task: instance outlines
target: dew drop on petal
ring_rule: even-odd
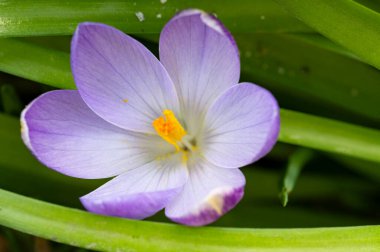
[[[141,22],[145,20],[145,18],[143,13],[139,11],[140,12],[136,12],[135,14],[139,21]]]

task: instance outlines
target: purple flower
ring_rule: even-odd
[[[240,65],[238,49],[232,36],[216,18],[198,10],[186,10],[175,16],[164,28],[160,37],[160,61],[139,42],[110,26],[94,23],[83,23],[79,25],[72,40],[71,55],[72,70],[78,90],[61,90],[45,93],[32,102],[22,113],[22,136],[25,143],[39,160],[47,166],[61,173],[74,177],[90,179],[118,176],[80,199],[86,209],[94,213],[138,219],[149,217],[164,208],[166,216],[175,222],[196,226],[211,223],[231,209],[240,201],[244,193],[245,179],[239,168],[258,160],[269,152],[275,143],[279,133],[279,109],[276,101],[269,91],[250,83],[239,83]]]

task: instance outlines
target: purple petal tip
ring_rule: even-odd
[[[171,220],[178,223],[190,226],[201,226],[209,224],[215,221],[236,206],[242,198],[244,194],[244,187],[238,187],[240,188],[235,188],[231,191],[223,195],[223,192],[212,195],[204,204],[199,212],[185,216],[181,217],[170,217]]]

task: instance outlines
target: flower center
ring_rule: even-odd
[[[187,136],[187,133],[175,116],[173,111],[165,109],[163,112],[163,115],[154,120],[152,124],[157,133],[161,137],[170,144],[174,145],[177,151],[181,150],[192,150],[194,147],[190,142]]]

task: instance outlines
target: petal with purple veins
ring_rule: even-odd
[[[187,172],[185,163],[181,154],[175,154],[170,156],[155,160],[141,167],[129,171],[113,179],[94,191],[82,197],[81,201],[87,210],[98,214],[116,216],[137,219],[142,219],[151,216],[165,207],[181,190],[187,179]]]
[[[77,91],[60,90],[46,93],[37,98],[23,111],[21,120],[23,140],[36,157],[45,165],[57,171],[70,176],[82,178],[101,178],[115,176],[125,171],[145,164],[164,154],[174,151],[173,147],[157,136],[131,132],[117,127],[105,121],[88,108]]]
[[[205,111],[218,95],[228,88],[238,83],[240,74],[240,62],[238,50],[235,42],[230,34],[222,24],[213,16],[198,10],[187,10],[180,13],[167,23],[160,35],[160,59],[172,78],[177,91],[185,118],[187,128],[191,134],[196,134]]]
[[[93,111],[104,119],[116,125],[125,129],[139,132],[154,133],[152,121],[161,115],[163,109],[169,109],[178,114],[179,105],[177,95],[173,84],[166,70],[154,55],[139,42],[115,28],[106,25],[94,23],[82,23],[78,27],[72,40],[71,51],[71,64],[75,82],[82,97],[87,104]]]
[[[279,109],[277,102],[271,93],[265,89],[250,83],[242,83],[231,88],[221,95],[216,102],[212,105],[207,113],[205,120],[205,130],[203,133],[203,138],[200,142],[202,150],[206,158],[213,163],[219,166],[229,168],[237,168],[251,163],[259,159],[268,153],[277,141],[280,126]]]
[[[199,226],[208,224],[216,220],[234,207],[241,199],[244,193],[245,179],[240,170],[236,169],[225,169],[214,165],[200,157],[190,161],[188,165],[189,173],[189,178],[182,192],[167,205],[165,211],[166,216],[172,220],[179,223],[192,226]]]

